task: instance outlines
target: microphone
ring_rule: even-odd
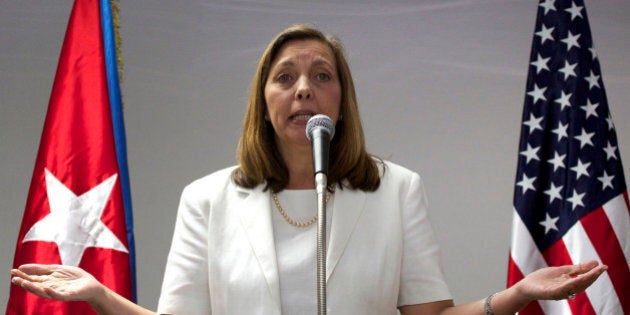
[[[335,129],[333,122],[328,116],[321,114],[312,116],[308,121],[305,129],[307,138],[311,143],[314,167],[314,174],[322,173],[327,176],[328,170],[329,152],[330,142],[334,135]]]
[[[314,167],[314,176],[317,195],[318,206],[317,225],[317,289],[318,315],[327,315],[326,296],[326,224],[326,193],[330,141],[333,137],[335,132],[335,128],[331,119],[327,115],[318,114],[309,119],[306,126],[306,135],[311,143]]]

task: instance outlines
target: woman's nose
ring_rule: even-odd
[[[310,83],[307,78],[302,77],[299,81],[296,93],[296,98],[300,100],[307,100],[311,98],[312,96],[312,91],[310,85]]]

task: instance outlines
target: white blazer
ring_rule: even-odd
[[[281,306],[278,270],[272,229],[270,193],[260,185],[252,190],[235,185],[230,178],[233,167],[209,175],[190,184],[184,189],[179,207],[173,240],[167,263],[158,310],[159,314],[226,314],[230,315],[281,314]],[[347,189],[336,189],[327,255],[327,305],[329,314],[395,314],[398,306],[452,299],[439,265],[439,250],[426,214],[427,203],[422,182],[417,174],[390,162],[385,162],[386,168],[380,187],[375,193]],[[316,299],[316,288],[312,289]]]

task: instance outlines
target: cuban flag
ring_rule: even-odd
[[[15,252],[13,268],[28,263],[55,264],[78,266],[90,273],[110,289],[135,302],[135,266],[130,193],[127,166],[125,136],[121,106],[114,23],[112,7],[108,0],[76,0],[68,24],[50,99]],[[6,314],[96,314],[86,302],[60,302],[40,298],[16,286],[12,285]]]

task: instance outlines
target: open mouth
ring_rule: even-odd
[[[296,121],[307,121],[315,114],[309,113],[299,113],[301,114],[296,114],[291,116],[290,119]]]

